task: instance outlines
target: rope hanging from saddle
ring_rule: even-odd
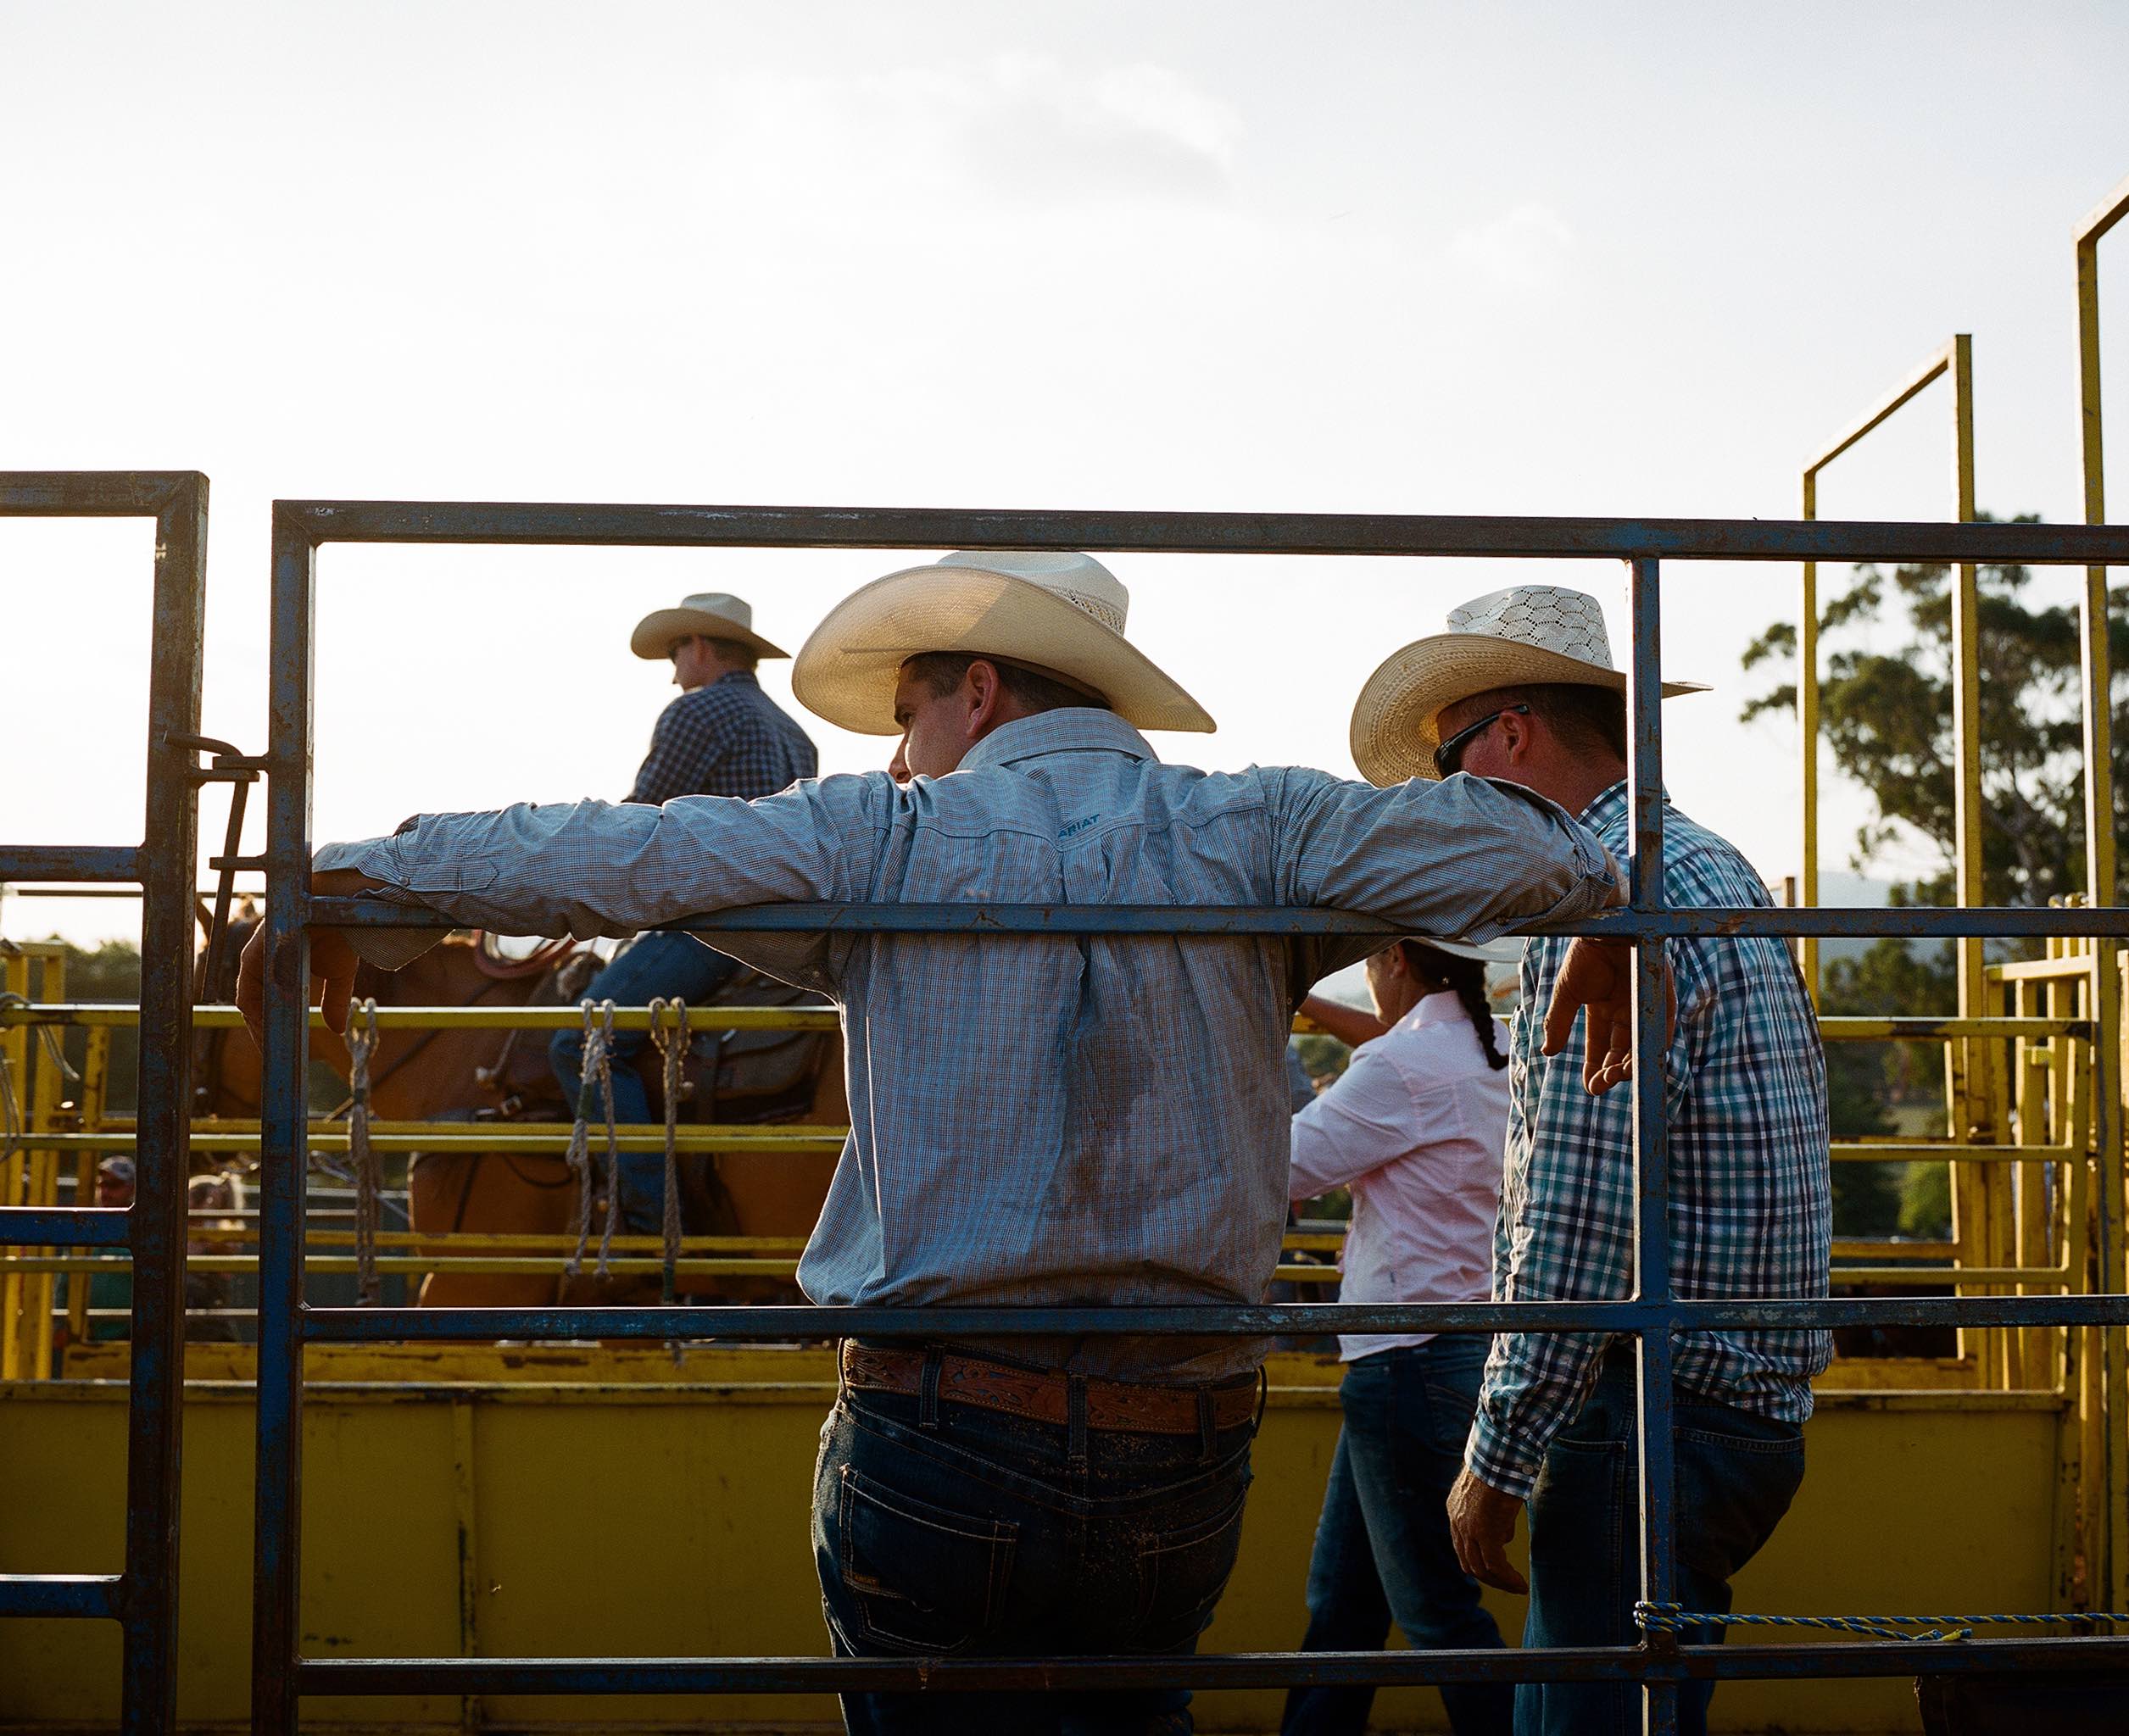
[[[655,999],[649,1002],[652,1037],[661,1055],[664,1105],[664,1123],[661,1303],[672,1306],[677,1300],[677,1262],[681,1248],[682,1217],[677,1157],[677,1112],[682,1093],[684,1063],[689,1049],[688,1010],[684,1000]],[[665,1023],[668,1010],[673,1015],[674,1029],[669,1036]]]
[[[381,1286],[376,1267],[376,1244],[380,1226],[380,1177],[371,1138],[371,1061],[378,1041],[376,1001],[365,998],[351,1009],[344,1038],[349,1056],[348,1150],[355,1190],[354,1238],[359,1306],[376,1306],[381,1303]]]
[[[595,1004],[588,999],[580,1004],[584,1025],[581,1080],[575,1121],[565,1160],[579,1182],[575,1249],[564,1270],[571,1277],[580,1275],[588,1240],[594,1178],[589,1146],[591,1118],[602,1099],[606,1132],[605,1216],[594,1277],[608,1276],[612,1241],[619,1214],[618,1152],[610,1067],[616,1004],[610,999]]]

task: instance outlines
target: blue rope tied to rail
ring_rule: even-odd
[[[1953,1641],[1971,1638],[1974,1627],[1998,1625],[2050,1626],[2080,1623],[2129,1623],[2129,1614],[2109,1611],[1937,1615],[1815,1616],[1688,1612],[1680,1604],[1637,1601],[1633,1607],[1634,1622],[1646,1633],[1679,1632],[1697,1627],[1753,1626],[1823,1628],[1883,1639]]]

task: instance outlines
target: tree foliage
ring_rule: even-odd
[[[1863,869],[1894,840],[1919,840],[1933,848],[1942,866],[1891,891],[1893,903],[1952,904],[1956,811],[1950,567],[1859,568],[1849,590],[1825,604],[1818,626],[1825,660],[1820,691],[1821,733],[1839,770],[1868,792],[1874,810],[1856,837],[1853,865]],[[2032,603],[2028,570],[2015,565],[1978,568],[1976,624],[1982,798],[1983,899],[1992,903],[2034,906],[2086,887],[2082,734],[2082,667],[2076,607]],[[1942,1123],[1942,1057],[1934,1044],[1836,1043],[1827,1051],[1832,1126],[1836,1138],[1901,1132],[1903,1116]],[[1884,938],[1855,956],[1828,959],[1820,987],[1824,1012],[1873,1016],[1950,1012],[1957,1001],[1950,950]],[[1946,1166],[1839,1166],[1835,1168],[1837,1233],[1942,1236],[1950,1227]],[[1754,639],[1742,657],[1747,670],[1795,661],[1795,626],[1779,620]],[[2129,675],[2129,617],[2115,602],[2107,623],[2115,700]],[[2118,730],[2113,741],[2115,832],[2129,815],[2129,743]],[[1796,710],[1794,676],[1744,705],[1742,720]]]
[[[1822,734],[1839,769],[1870,793],[1875,811],[1856,837],[1855,865],[1861,867],[1898,837],[1919,837],[1934,847],[1945,865],[1895,893],[1920,904],[1950,904],[1955,832],[1955,751],[1952,717],[1951,568],[1920,564],[1892,570],[1861,566],[1849,591],[1825,605],[1819,624],[1826,667],[1819,688]],[[1981,566],[1976,573],[1984,895],[1989,903],[2034,905],[2085,887],[2079,626],[2074,604],[2037,605],[2028,600],[2029,570],[2015,566]],[[1747,670],[1795,659],[1795,626],[1783,620],[1770,626],[1743,654]],[[2118,600],[2110,608],[2108,630],[2116,697],[2129,677],[2129,615]],[[2118,730],[2113,741],[2115,832],[2129,819],[2129,743]],[[1794,676],[1744,705],[1742,720],[1796,709]]]

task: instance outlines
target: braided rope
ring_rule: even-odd
[[[380,1177],[371,1138],[371,1060],[379,1041],[376,999],[365,999],[351,1010],[344,1037],[350,1060],[349,1078],[348,1152],[355,1187],[355,1249],[359,1306],[376,1306],[382,1301],[381,1286],[376,1266],[380,1213]]]
[[[1632,1609],[1635,1622],[1647,1633],[1675,1633],[1697,1627],[1749,1626],[1821,1628],[1894,1640],[1953,1641],[1970,1638],[1976,1626],[2051,1626],[2097,1622],[2129,1623],[2129,1614],[2104,1611],[2037,1613],[2028,1612],[1942,1615],[1813,1616],[1691,1612],[1677,1604],[1638,1601]]]
[[[594,1277],[607,1276],[618,1210],[618,1152],[610,1068],[615,1004],[610,999],[596,1004],[588,999],[580,1004],[585,1029],[577,1114],[564,1160],[578,1177],[579,1191],[575,1229],[577,1244],[564,1269],[570,1277],[579,1276],[588,1242],[594,1168],[589,1149],[590,1121],[602,1098],[606,1132],[606,1214]]]
[[[690,1042],[688,1005],[681,999],[666,1000],[661,998],[650,1001],[651,1034],[661,1057],[664,1104],[664,1123],[661,1303],[669,1306],[677,1303],[677,1264],[682,1240],[682,1218],[677,1158],[677,1111],[682,1089],[683,1071]],[[675,1030],[668,1036],[664,1015],[670,1010],[675,1016]]]

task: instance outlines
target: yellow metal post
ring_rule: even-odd
[[[35,1033],[25,1029],[0,1029],[0,1116],[6,1118],[0,1125],[0,1205],[20,1205],[26,1173],[26,1150],[21,1141],[28,1095],[28,1057]],[[0,1379],[20,1378],[19,1354],[24,1278],[12,1271],[0,1279]],[[8,994],[28,999],[30,954],[20,946],[12,945],[0,954],[0,982]],[[2,1250],[10,1255],[35,1251],[12,1248]]]
[[[21,1288],[20,1341],[16,1366],[26,1378],[43,1380],[53,1377],[53,1308],[57,1279],[49,1273],[27,1276]],[[64,1077],[55,1062],[58,1051],[57,1033],[47,1033],[47,1041],[27,1044],[32,1059],[29,1124],[32,1134],[52,1134],[59,1120]],[[59,1155],[55,1149],[33,1145],[27,1156],[23,1204],[49,1208],[58,1203],[57,1172]],[[64,1000],[65,959],[63,947],[52,946],[39,959],[39,994],[46,1002]]]
[[[1818,776],[1820,721],[1817,563],[1803,563],[1797,647],[1797,693],[1800,748],[1801,853],[1795,902],[1803,908],[1815,907],[1819,902],[1819,796]],[[1817,937],[1800,938],[1797,958],[1807,989],[1815,1006],[1820,998],[1820,949]],[[1817,465],[1806,468],[1802,478],[1802,515],[1808,521],[1817,517]]]
[[[1953,861],[1956,904],[1964,906],[1981,903],[1981,872],[1976,568],[1958,568],[1952,595],[1953,697],[1956,798]],[[1816,519],[1818,473],[1887,420],[1942,376],[1952,383],[1955,515],[1960,523],[1976,517],[1971,334],[1956,334],[1881,401],[1803,468],[1803,516]],[[1818,903],[1818,695],[1815,565],[1805,565],[1797,642],[1797,694],[1801,748],[1803,821],[1800,901],[1807,907]],[[1986,1061],[1974,1044],[1955,1041],[1946,1045],[1949,1137],[1961,1141],[1979,1138],[1988,1116]],[[1966,1166],[1953,1169],[1952,1205],[1959,1264],[1988,1264],[1987,1184]],[[1964,938],[1958,943],[1958,1015],[1973,1017],[1983,1008],[1981,942]],[[1961,1355],[1976,1354],[1982,1384],[1995,1384],[2004,1366],[1998,1335],[1960,1333]],[[1807,940],[1803,957],[1806,981],[1815,999],[1819,985],[1817,946]]]
[[[2105,568],[2087,568],[2081,602],[2087,898],[2096,907],[2115,903],[2115,860],[2111,754],[2111,674],[2108,647],[2108,573]],[[2122,1244],[2129,1214],[2125,1212],[2122,1140],[2123,1030],[2118,947],[2103,939],[2092,948],[2095,1052],[2116,1070],[2112,1087],[2095,1093],[2095,1158],[2100,1170],[2102,1287],[2116,1294],[2129,1288],[2129,1266]],[[2098,243],[2129,211],[2129,180],[2123,181],[2079,224],[2075,235],[2083,499],[2087,523],[2105,523],[2098,273]],[[2110,1600],[2129,1595],[2129,1333],[2112,1327],[2105,1330],[2107,1541],[2106,1593]]]
[[[80,1130],[92,1135],[102,1132],[108,1096],[111,1027],[93,1027],[86,1032],[86,1054],[80,1099]],[[68,1288],[68,1344],[70,1348],[88,1342],[89,1297],[86,1280],[71,1280]],[[92,1149],[83,1148],[76,1155],[75,1203],[79,1206],[92,1204],[98,1156]]]

